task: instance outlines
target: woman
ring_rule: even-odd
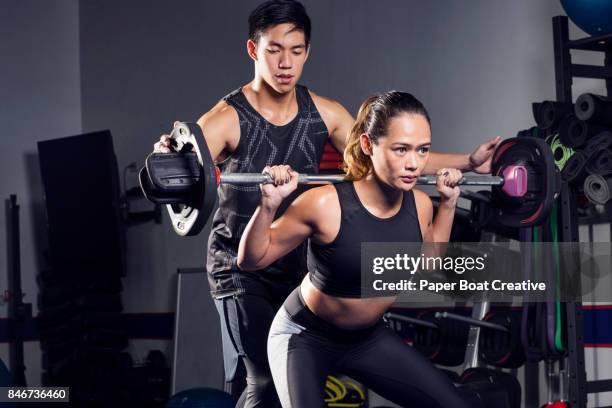
[[[260,204],[246,228],[239,246],[238,262],[241,269],[255,270],[266,266],[309,238],[308,274],[297,289],[289,296],[275,317],[268,340],[268,355],[275,385],[284,408],[302,408],[324,407],[324,385],[327,374],[336,370],[354,378],[384,397],[403,406],[436,407],[462,407],[466,405],[460,398],[449,379],[413,349],[406,346],[394,332],[384,326],[380,318],[394,302],[394,297],[360,298],[360,251],[362,242],[446,242],[449,238],[459,191],[457,185],[462,173],[454,169],[443,169],[438,172],[437,187],[441,200],[434,220],[431,200],[426,194],[413,188],[427,161],[431,140],[430,120],[424,106],[409,93],[393,91],[368,98],[361,106],[355,123],[348,136],[345,157],[347,182],[311,189],[297,198],[281,218],[274,221],[275,214],[281,203],[297,186],[297,174],[287,166],[275,166],[263,170],[272,176],[274,183],[263,185]]]

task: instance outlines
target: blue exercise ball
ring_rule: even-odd
[[[612,0],[561,0],[562,5],[570,19],[585,32],[593,36],[597,36],[612,33]]]
[[[230,395],[222,391],[210,388],[195,388],[182,391],[176,394],[170,398],[166,405],[166,408],[234,408],[234,403]]]

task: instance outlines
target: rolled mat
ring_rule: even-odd
[[[526,129],[518,131],[516,137],[538,137],[539,134],[538,129],[536,126]]]
[[[552,138],[548,140],[552,151],[555,162],[556,167],[561,171],[565,166],[567,162],[572,156],[574,154],[574,150],[564,145],[560,140],[558,134],[555,134]]]
[[[587,160],[584,154],[580,151],[576,151],[569,159],[563,169],[562,174],[562,178],[566,181],[573,184],[581,185],[588,174],[587,174],[586,170],[586,166]]]
[[[587,141],[585,148],[584,146],[583,152],[588,160],[596,153],[611,146],[612,146],[612,132],[608,131],[604,131],[595,136]]]
[[[551,129],[545,130],[533,125],[533,127],[526,129],[518,131],[516,137],[531,137],[538,138],[546,140],[550,136],[556,132]]]
[[[574,115],[567,115],[561,122],[559,126],[559,135],[561,140],[564,145],[573,148],[577,148],[583,145],[594,136],[605,130],[603,127],[580,120]]]
[[[567,103],[551,101],[543,101],[537,110],[537,114],[535,118],[536,122],[541,129],[550,129],[557,128],[563,118],[571,113],[573,109],[573,105],[571,103]]]
[[[595,153],[596,154],[590,157],[586,166],[586,169],[589,174],[593,174],[605,176],[612,173],[612,149],[605,149]]]
[[[532,111],[533,117],[537,124],[538,122],[539,124],[539,115],[541,103],[537,103],[536,102],[532,103]]]
[[[612,101],[603,96],[587,93],[579,96],[576,102],[574,110],[577,117],[582,120],[598,124],[604,126],[612,126]]]
[[[610,199],[612,192],[612,177],[605,178],[599,175],[590,175],[585,179],[583,187],[584,192],[589,201],[595,204],[605,205]]]

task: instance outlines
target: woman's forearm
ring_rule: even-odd
[[[264,258],[270,246],[271,240],[271,232],[270,227],[274,220],[277,208],[271,208],[260,205],[255,211],[251,219],[244,230],[239,246],[237,263],[239,267],[244,270],[250,270],[259,269],[266,265],[258,265],[259,261]]]
[[[433,231],[433,242],[448,242],[450,238],[455,212],[456,200],[450,201],[446,200],[441,201],[432,225]]]

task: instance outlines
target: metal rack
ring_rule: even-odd
[[[558,16],[553,18],[553,26],[556,90],[556,97],[559,102],[572,102],[572,81],[574,77],[602,79],[606,82],[607,97],[612,97],[612,34],[575,40],[569,40],[568,21],[567,16]],[[569,372],[569,402],[571,407],[586,408],[587,404],[587,395],[612,391],[612,379],[587,381],[586,377],[584,347],[584,335],[582,302],[566,303],[567,356]],[[567,242],[578,241],[578,218],[576,208],[576,191],[568,183],[563,182],[559,204],[560,212],[561,240]],[[601,52],[605,53],[604,66],[572,64],[570,50],[585,50]]]

